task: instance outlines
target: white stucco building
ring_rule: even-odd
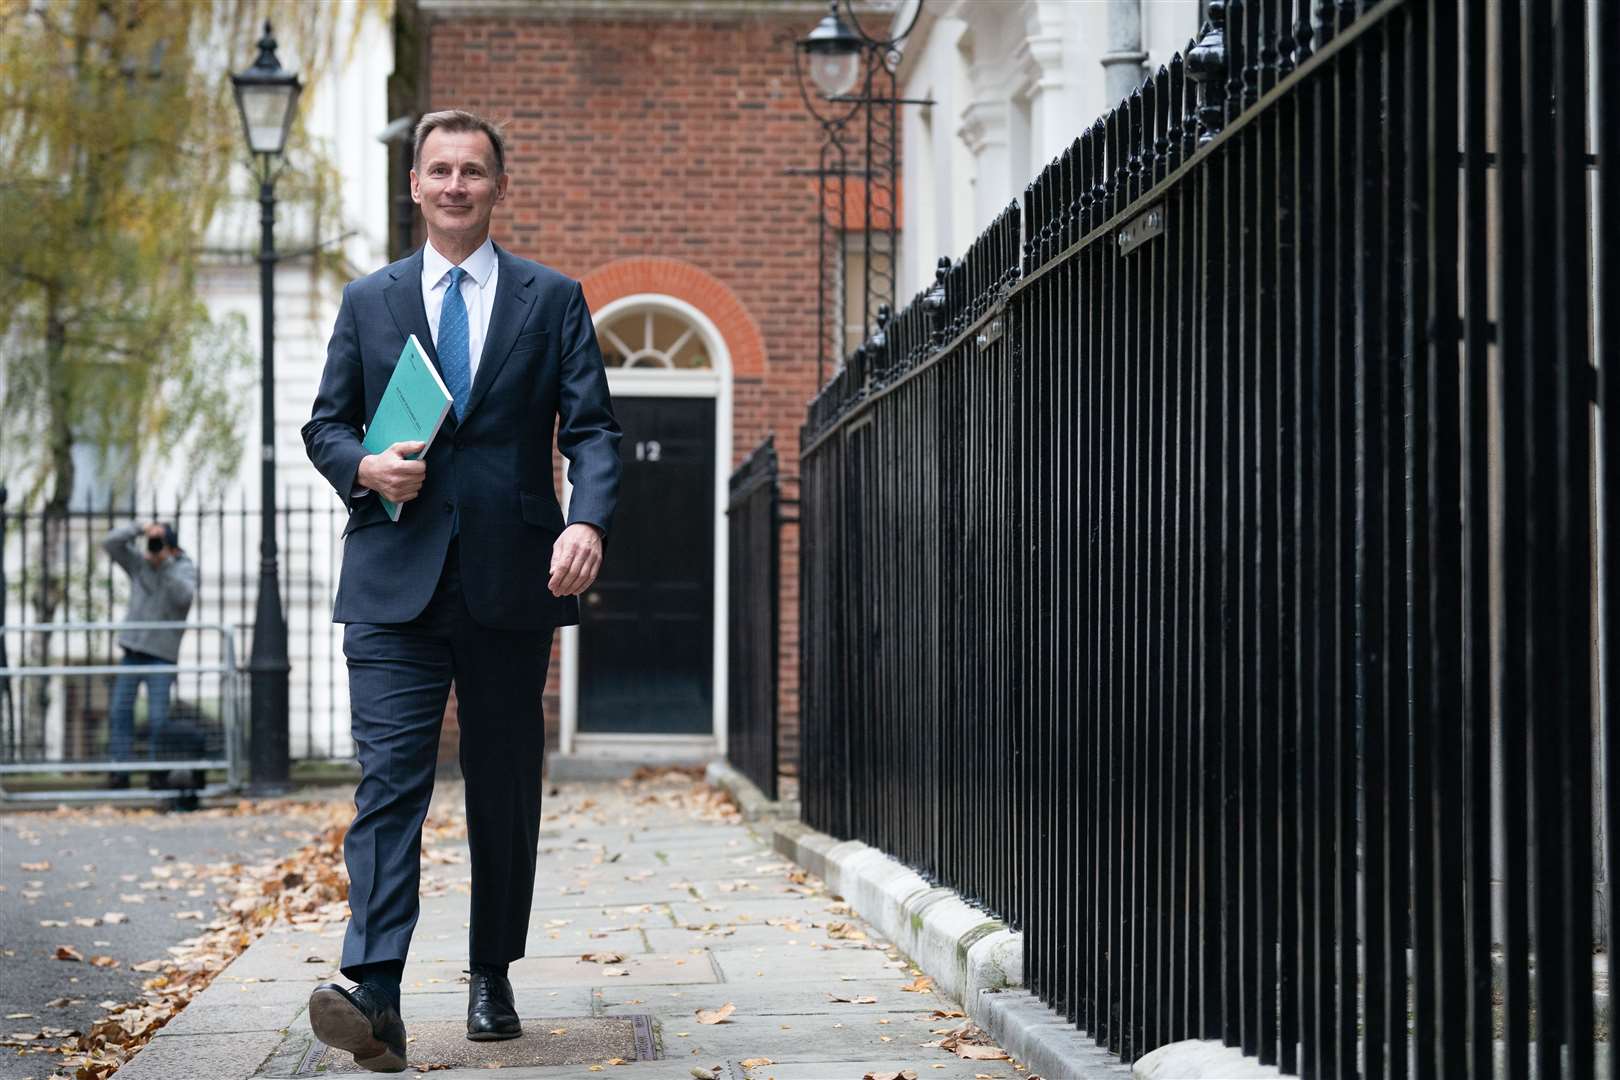
[[[939,256],[958,257],[1007,204],[1019,198],[1026,184],[1082,131],[1197,35],[1203,6],[1198,0],[926,0],[904,49],[898,75],[901,98],[933,100],[933,106],[903,106],[902,194],[905,211],[897,294],[903,301],[931,283]],[[907,0],[896,13],[895,26],[904,27],[915,9],[915,0]]]

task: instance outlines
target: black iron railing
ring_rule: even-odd
[[[259,510],[243,501],[221,499],[209,502],[161,503],[145,499],[134,505],[57,513],[0,504],[0,655],[20,664],[37,644],[4,628],[38,622],[90,622],[123,619],[127,607],[128,579],[103,552],[100,541],[111,528],[136,520],[172,522],[182,547],[198,566],[199,588],[189,616],[192,621],[236,627],[236,657],[243,662],[250,655],[257,593]],[[283,607],[288,619],[291,662],[289,716],[292,757],[303,760],[344,759],[354,754],[348,733],[348,697],[340,629],[330,621],[341,551],[338,536],[347,515],[342,504],[326,492],[304,489],[284,492],[277,513]],[[0,696],[0,760],[36,760],[46,753],[46,701],[14,693]],[[114,634],[86,631],[51,644],[52,653],[77,662],[117,662]],[[181,665],[218,663],[217,640],[205,634],[187,634],[182,640]],[[181,700],[200,690],[183,676],[174,691]]]
[[[1212,1037],[1303,1076],[1493,1076],[1588,1076],[1613,1014],[1594,1018],[1594,941],[1617,920],[1615,900],[1593,858],[1618,866],[1615,695],[1598,693],[1617,656],[1614,538],[1620,537],[1620,333],[1620,169],[1603,168],[1620,135],[1609,66],[1620,51],[1620,8],[1572,2],[1213,3],[1203,38],[1077,140],[938,282],[857,351],[812,404],[802,438],[803,808],[810,825],[884,847],[1023,930],[1029,986],[1126,1060],[1173,1040]],[[1603,107],[1589,124],[1587,57]]]
[[[773,437],[767,437],[742,463],[730,478],[729,528],[728,637],[729,644],[727,756],[732,765],[754,782],[767,797],[774,800],[778,793],[780,576],[782,503],[777,456]]]

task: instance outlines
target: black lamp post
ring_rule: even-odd
[[[824,385],[825,366],[830,359],[835,370],[841,361],[845,301],[849,284],[843,271],[843,248],[850,210],[847,177],[862,180],[860,224],[865,258],[862,281],[862,326],[871,330],[876,312],[896,307],[894,262],[899,231],[895,216],[900,104],[933,104],[927,100],[898,98],[895,78],[901,43],[915,27],[925,0],[918,0],[905,29],[891,37],[872,36],[863,29],[850,0],[829,0],[829,11],[797,46],[794,55],[798,85],[807,108],[822,127],[824,136],[818,169],[791,171],[818,176],[820,346],[817,359],[817,387]],[[849,166],[851,143],[857,146],[859,165]],[[864,132],[857,135],[852,122],[864,116]]]
[[[274,185],[301,88],[299,76],[280,67],[270,23],[266,21],[257,59],[250,68],[231,77],[246,136],[260,182],[261,224],[260,256],[262,353],[261,486],[261,559],[254,634],[249,666],[251,674],[250,759],[252,786],[258,793],[273,793],[289,786],[289,681],[288,634],[280,596],[276,538],[274,378],[274,274],[277,257],[274,245]]]

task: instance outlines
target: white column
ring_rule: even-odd
[[[1086,118],[1075,115],[1069,78],[1064,69],[1064,44],[1069,17],[1067,6],[1043,0],[1032,8],[1031,28],[1016,50],[1013,59],[1020,83],[1020,94],[1028,103],[1031,177],[1066,148],[1079,133]]]
[[[970,151],[974,162],[974,228],[979,231],[986,227],[1012,196],[1008,179],[1010,172],[1008,129],[1010,104],[1002,97],[977,98],[965,109],[958,133]]]

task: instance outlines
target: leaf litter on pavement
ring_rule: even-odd
[[[348,884],[342,861],[342,839],[353,808],[346,802],[305,803],[277,800],[203,812],[224,816],[285,815],[311,822],[314,838],[290,855],[249,864],[233,863],[198,867],[182,862],[156,865],[139,889],[198,897],[207,894],[202,884],[209,881],[228,890],[211,914],[200,909],[177,912],[173,917],[198,923],[198,933],[167,949],[166,956],[129,964],[129,970],[147,975],[137,1000],[101,1002],[108,1012],[85,1031],[44,1026],[36,1032],[7,1033],[0,1043],[21,1053],[53,1053],[61,1057],[56,1076],[76,1080],[103,1080],[115,1072],[199,993],[246,947],[277,923],[314,927],[346,920]],[[121,966],[117,958],[100,953],[87,958],[72,946],[60,945],[53,955],[59,960],[111,969]],[[464,821],[450,814],[429,819],[427,834],[464,833]],[[129,921],[125,913],[109,912],[98,920],[76,919],[77,924],[119,926]],[[124,902],[143,903],[143,892],[122,894]],[[144,815],[153,811],[118,811],[105,808],[97,813]],[[47,1005],[62,1008],[77,999],[56,998]]]
[[[138,1000],[102,1003],[110,1011],[87,1032],[48,1027],[1,1041],[22,1051],[62,1054],[63,1080],[106,1080],[254,940],[277,922],[312,928],[347,919],[347,881],[342,862],[342,838],[352,809],[346,802],[319,805],[317,837],[290,857],[235,868],[235,897],[220,902],[211,922],[198,912],[199,934],[170,949],[168,957],[129,964],[131,970],[150,975]],[[644,770],[620,786],[651,788],[635,794],[634,805],[718,824],[738,824],[742,817],[728,794],[703,782],[699,771]],[[892,946],[871,938],[848,903],[833,895],[824,910],[837,919],[772,918],[764,922],[790,934],[804,934],[809,926],[825,932],[828,944],[809,942],[811,949],[872,949],[889,952],[892,967],[910,971],[913,980],[900,989],[920,994],[933,992],[932,981],[899,956]],[[423,894],[469,888],[468,877],[450,879],[430,873],[430,868],[465,869],[461,850],[433,848],[432,841],[461,841],[465,834],[465,818],[436,806],[424,831]],[[798,867],[767,861],[716,885],[722,893],[760,892],[772,876],[785,877],[782,893],[828,898],[822,883]],[[934,1031],[944,1038],[926,1044],[965,1059],[1011,1064],[1005,1051],[965,1020],[959,1027]],[[548,824],[563,828],[614,824],[637,825],[637,817],[612,817],[614,810],[590,798],[575,798],[544,814]],[[590,857],[573,888],[592,885],[588,870],[609,868],[623,855],[580,841],[571,849]],[[153,879],[121,897],[127,903],[141,903],[150,889],[176,889],[175,867],[154,867]],[[719,1008],[696,1010],[699,1024],[727,1024],[737,1007],[729,1001]],[[582,953],[580,961],[609,965],[602,974],[621,974],[610,965],[623,962],[622,953]],[[829,994],[830,1002],[876,1004],[873,994]],[[712,923],[687,929],[724,937],[735,930]],[[870,1074],[874,1080],[917,1076],[913,1068]],[[590,936],[640,927],[640,920],[619,920],[627,925],[597,928]],[[743,1062],[749,1069],[773,1064],[770,1058],[758,1054]],[[83,955],[65,945],[57,956],[83,963]],[[269,806],[242,803],[242,813],[269,813]],[[934,1019],[963,1017],[959,1010],[935,1010]],[[128,917],[110,912],[100,922],[116,926]],[[627,881],[647,881],[648,873],[617,875]],[[647,904],[623,907],[626,914],[651,911]],[[691,891],[690,881],[670,881],[671,889]],[[443,1066],[412,1063],[418,1072]],[[759,856],[742,854],[735,862],[748,863]],[[553,920],[548,929],[557,930],[569,920]],[[180,877],[192,877],[194,868],[182,866]],[[732,922],[748,925],[749,917],[740,913]],[[720,903],[704,905],[709,910],[724,910]],[[90,963],[117,960],[97,955]],[[710,1071],[694,1066],[694,1078]]]

